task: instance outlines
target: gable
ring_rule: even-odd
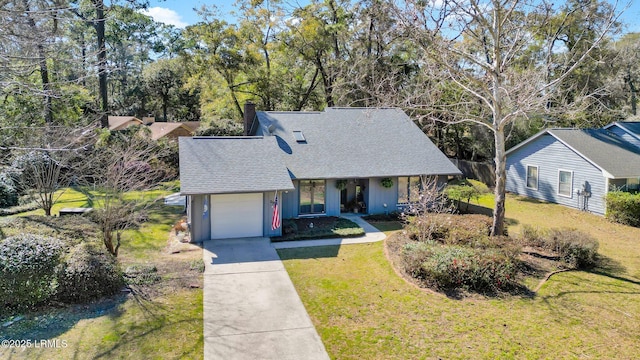
[[[640,176],[640,150],[611,131],[602,129],[548,129],[542,131],[507,151],[508,158],[521,151],[534,152],[536,143],[544,136],[551,136],[563,144],[567,149],[583,158],[588,162],[602,171],[603,175],[608,178],[624,178]]]
[[[141,125],[144,123],[135,117],[131,116],[108,116],[109,130],[121,130],[133,125]]]
[[[183,124],[178,122],[154,122],[148,126],[151,132],[151,136],[153,140],[157,140],[164,137],[170,137],[175,138],[181,136],[190,136],[194,133],[192,130]]]

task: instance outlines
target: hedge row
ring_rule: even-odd
[[[430,241],[406,244],[403,253],[406,270],[415,277],[425,281],[438,289],[447,290],[461,288],[481,292],[492,292],[508,290],[517,286],[518,260],[509,253],[496,249],[477,249],[465,246],[445,245]]]
[[[633,194],[628,192],[614,191],[607,194],[605,198],[607,207],[606,216],[609,220],[619,223],[636,227],[640,227],[640,193]]]
[[[122,287],[123,280],[115,259],[93,248],[87,243],[80,243],[71,247],[56,238],[33,234],[20,234],[0,241],[0,306],[10,313],[33,309],[38,306],[53,301],[60,301],[68,303],[79,303],[115,293]]]

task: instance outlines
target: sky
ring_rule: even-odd
[[[234,18],[229,14],[233,9],[234,0],[151,0],[149,9],[145,13],[155,19],[156,21],[174,25],[179,28],[183,28],[196,23],[201,20],[193,9],[202,7],[202,5],[209,4],[215,5],[219,10],[221,14],[228,22]],[[640,1],[632,0],[630,7],[622,14],[622,21],[627,25],[626,32],[640,32]],[[309,0],[288,0],[292,3],[297,3],[306,4]],[[628,0],[620,0],[621,4]]]

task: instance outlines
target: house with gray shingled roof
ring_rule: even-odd
[[[615,122],[604,127],[606,129],[621,137],[628,142],[637,147],[640,148],[640,122],[634,121],[627,121],[623,122]]]
[[[533,198],[552,202],[602,215],[606,212],[604,197],[612,189],[637,190],[640,177],[640,149],[627,139],[609,128],[602,129],[546,129],[507,151],[507,191]]]
[[[281,235],[281,227],[272,228],[276,196],[278,203],[278,216],[283,219],[313,216],[338,216],[343,212],[357,212],[377,214],[395,211],[415,199],[415,193],[422,177],[433,176],[443,184],[449,175],[460,175],[460,172],[402,110],[395,109],[345,108],[329,108],[321,112],[257,112],[250,104],[245,109],[245,137],[206,137],[180,138],[180,165],[181,193],[188,196],[188,210],[193,240],[263,236],[268,237]]]

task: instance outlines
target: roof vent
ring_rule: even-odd
[[[302,131],[293,131],[293,134],[295,139],[298,143],[302,143],[306,142],[306,139],[303,134]]]

